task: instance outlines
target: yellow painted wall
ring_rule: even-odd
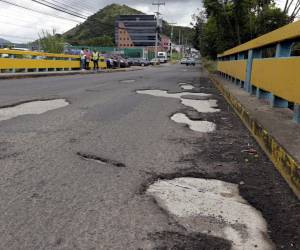
[[[261,88],[272,93],[277,96],[287,100],[293,102],[300,104],[300,76],[299,72],[300,68],[300,58],[294,57],[289,58],[281,58],[255,59],[253,60],[252,71],[251,83],[257,87]]]
[[[274,43],[286,40],[295,38],[300,36],[300,21],[298,21],[284,26],[280,28],[268,33],[250,41],[233,48],[226,51],[222,54],[218,55],[220,56],[224,56],[233,54],[237,53],[251,49],[265,46]]]
[[[246,70],[247,60],[235,60],[231,61],[219,61],[218,64],[218,71],[222,72],[239,79],[245,81],[246,77]]]

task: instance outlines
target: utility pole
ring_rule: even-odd
[[[174,26],[172,26],[178,24],[176,23],[169,23],[171,26],[172,24],[171,29],[171,34],[170,39],[171,45],[170,43],[170,48],[171,52],[170,50],[170,57],[172,61],[173,49],[173,41],[172,43],[173,40],[173,36]]]
[[[152,5],[157,6],[157,12],[155,12],[156,14],[156,19],[157,23],[156,28],[156,34],[155,49],[155,63],[157,63],[158,46],[158,39],[159,25],[159,21],[160,11],[159,13],[160,7],[161,5],[165,5],[165,2],[161,2],[157,1],[159,2],[153,2]]]

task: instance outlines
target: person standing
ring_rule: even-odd
[[[80,52],[80,66],[81,70],[85,70],[86,68],[86,61],[85,50],[83,47],[82,50]]]
[[[85,52],[85,56],[86,62],[85,60],[86,64],[85,63],[86,70],[89,70],[89,64],[91,60],[91,52],[90,54],[89,49],[86,49]]]
[[[92,59],[94,66],[94,70],[99,70],[99,51],[98,53],[95,49],[92,55]]]

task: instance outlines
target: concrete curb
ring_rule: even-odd
[[[253,117],[231,92],[221,83],[210,74],[210,78],[215,86],[222,94],[240,118],[256,140],[266,154],[283,177],[287,182],[297,197],[300,199],[300,165],[288,151],[277,141],[275,136],[273,136],[255,119]]]
[[[30,73],[14,73],[2,75],[0,73],[0,80],[20,79],[29,78],[49,77],[64,76],[81,75],[100,74],[107,73],[126,72],[130,72],[135,71],[142,70],[142,68],[137,68],[133,69],[120,69],[108,70],[104,70],[99,72],[89,71],[71,71],[61,72],[63,71],[57,72],[44,72],[34,73],[36,72]]]

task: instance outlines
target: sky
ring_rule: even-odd
[[[51,31],[51,30],[55,29],[57,33],[63,33],[85,20],[65,14],[36,3],[32,0],[0,0],[0,37],[13,42],[26,42],[34,40],[38,38],[38,34],[43,30]],[[72,7],[76,12],[88,16],[96,12],[106,6],[113,3],[124,4],[137,9],[148,14],[152,14],[156,11],[156,7],[152,5],[153,1],[158,3],[158,0],[125,0],[121,1],[117,0],[112,1],[106,0],[87,0],[83,1],[79,0],[46,0],[41,2],[63,3],[68,10]],[[164,19],[169,22],[184,26],[189,26],[192,20],[192,15],[197,13],[197,9],[201,8],[201,0],[165,0],[165,6],[161,6],[160,12],[162,13]],[[42,14],[38,13],[7,4],[6,2],[18,4],[44,13]],[[282,6],[285,0],[277,0],[278,5]],[[45,15],[45,13],[52,15],[63,17],[63,19],[52,16]]]

